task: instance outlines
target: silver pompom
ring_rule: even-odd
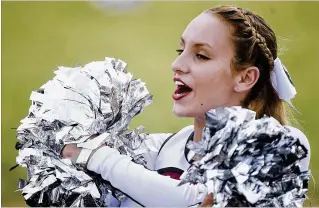
[[[152,103],[152,98],[141,79],[133,80],[131,74],[126,71],[126,63],[120,60],[106,57],[105,61],[92,62],[82,67],[71,68],[67,67],[61,67],[55,72],[56,76],[45,84],[38,90],[32,93],[30,98],[32,104],[29,110],[29,115],[21,121],[21,125],[17,128],[17,137],[21,142],[16,145],[19,150],[19,154],[16,160],[19,165],[28,168],[28,180],[19,180],[19,188],[26,201],[34,205],[49,206],[109,206],[109,198],[111,194],[121,200],[126,196],[112,187],[108,182],[79,166],[74,165],[71,160],[60,158],[61,151],[65,144],[75,143],[79,148],[94,149],[106,143],[108,145],[133,158],[136,163],[145,164],[145,160],[140,155],[142,151],[139,147],[147,135],[141,133],[142,127],[126,132],[133,117],[142,112],[144,107]],[[97,137],[91,140],[92,135]]]
[[[283,126],[276,120],[270,117],[266,117],[259,119],[255,119],[255,112],[239,107],[231,107],[229,108],[220,108],[210,111],[206,114],[207,122],[206,126],[203,131],[203,140],[199,143],[191,141],[188,146],[194,153],[201,156],[200,159],[195,161],[188,170],[181,177],[181,184],[188,183],[203,183],[207,186],[210,193],[213,193],[214,199],[214,203],[213,207],[236,207],[240,206],[251,207],[301,207],[306,194],[308,190],[307,187],[310,175],[310,171],[300,172],[299,161],[306,157],[308,150],[301,144],[296,136],[291,134],[289,129]]]

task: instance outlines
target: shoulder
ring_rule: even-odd
[[[177,132],[175,133],[153,133],[147,134],[147,139],[145,140],[152,140],[159,141],[160,143],[172,137],[179,136],[192,133],[194,129],[193,125],[191,125],[183,128]]]
[[[305,134],[300,130],[294,127],[289,126],[285,126],[290,130],[290,132],[293,136],[298,138],[300,142],[307,150],[307,154],[306,158],[305,158],[300,161],[300,165],[301,171],[305,171],[309,170],[310,158],[311,151],[310,148],[310,144]]]
[[[188,139],[192,133],[193,133],[194,129],[193,125],[189,125],[191,126],[187,126],[178,131],[179,132],[174,133],[167,137],[163,143],[161,148],[169,142],[171,145],[171,143],[175,143],[176,144]]]
[[[194,127],[195,126],[191,125],[183,128],[176,133],[171,136],[166,142],[169,142],[171,144],[183,144],[184,146],[185,141],[187,141],[191,138],[189,137],[193,137]]]
[[[300,143],[305,146],[308,150],[309,152],[310,150],[310,144],[307,137],[306,136],[302,131],[294,127],[290,126],[284,126],[289,129],[291,134],[299,139]]]
[[[190,126],[187,126],[183,128],[173,135],[174,139],[180,140],[178,139],[182,138],[186,138],[187,139],[194,131],[194,126],[192,125],[188,125]]]
[[[179,131],[176,133],[190,133],[194,131],[194,126],[192,125],[188,125],[190,126],[187,126],[183,128]]]
[[[192,125],[188,125],[190,126],[187,126],[181,129],[175,133],[165,134],[164,133],[158,134],[151,134],[148,136],[155,137],[160,137],[163,141],[163,139],[166,140],[177,139],[182,137],[189,136],[194,130],[194,126]]]
[[[172,135],[172,133],[149,133],[151,134],[147,134],[147,139],[163,140],[164,140]]]

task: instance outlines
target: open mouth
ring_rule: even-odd
[[[173,95],[173,99],[175,100],[179,100],[185,97],[191,92],[192,92],[192,88],[190,87],[181,80],[178,78],[174,78],[174,82],[175,82],[177,88],[176,89]]]

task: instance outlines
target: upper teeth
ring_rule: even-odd
[[[178,85],[185,85],[183,83],[179,81],[175,81],[175,84]]]

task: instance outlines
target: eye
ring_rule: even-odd
[[[179,54],[177,55],[181,55],[183,52],[183,50],[182,49],[178,49],[175,51]]]
[[[196,57],[200,60],[209,60],[209,58],[201,54],[196,54]]]

